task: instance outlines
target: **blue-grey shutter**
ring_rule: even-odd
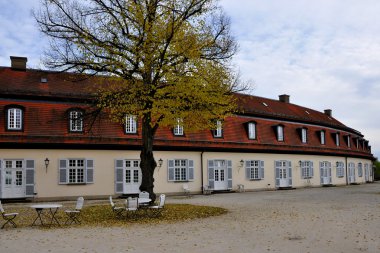
[[[249,180],[251,179],[251,167],[250,169],[251,162],[250,160],[246,160],[245,163],[246,178]]]
[[[67,160],[65,159],[60,159],[59,162],[59,184],[67,184]]]
[[[89,183],[94,183],[94,160],[92,159],[87,159],[86,162],[86,183],[91,184]]]
[[[233,161],[229,160],[227,162],[227,168],[228,184],[228,189],[231,190],[232,188],[232,162]]]
[[[194,179],[194,161],[192,160],[188,160],[188,179],[189,181],[193,181]]]
[[[310,177],[313,178],[314,177],[314,173],[313,162],[311,161],[309,162],[310,166]]]
[[[208,181],[209,189],[214,189],[214,160],[208,160]]]
[[[301,179],[305,179],[305,168],[304,170],[305,165],[305,161],[301,161],[300,169],[301,171]]]
[[[120,194],[124,193],[124,172],[124,160],[115,160],[115,193],[119,193]]]
[[[33,160],[26,160],[26,172],[25,170],[26,176],[25,183],[26,189],[25,193],[26,197],[34,197],[34,193],[35,177],[35,161]]]
[[[175,180],[174,171],[174,160],[168,160],[168,181],[173,181]]]
[[[323,172],[322,170],[323,164],[323,162],[320,162],[320,183],[322,186],[323,182],[323,178],[322,180],[323,176]]]
[[[264,161],[260,161],[260,166],[259,170],[260,176],[259,174],[260,178],[260,179],[264,179]]]
[[[280,183],[280,170],[279,172],[280,168],[279,167],[281,166],[281,162],[279,161],[275,161],[275,178],[276,176],[275,185],[277,187],[279,187]]]
[[[331,163],[329,163],[328,168],[328,172],[329,182],[331,185],[332,181],[331,166]]]
[[[288,161],[288,171],[289,179],[288,177],[289,186],[292,186],[292,172],[291,161]]]

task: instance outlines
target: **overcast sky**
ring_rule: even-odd
[[[316,1],[296,0],[221,0],[221,4],[232,23],[232,32],[239,44],[239,51],[234,60],[235,65],[240,69],[242,79],[254,83],[253,95],[276,99],[281,94],[290,94],[290,102],[317,110],[332,109],[334,117],[348,126],[361,132],[369,141],[375,156],[380,157],[380,0],[320,0]],[[10,55],[28,57],[28,67],[42,68],[40,60],[46,45],[46,39],[39,32],[30,12],[32,7],[38,7],[39,0],[0,0],[0,66],[10,66]]]

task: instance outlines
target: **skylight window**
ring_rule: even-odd
[[[306,110],[305,112],[310,115],[310,113]]]
[[[264,102],[262,102],[263,105],[267,107],[269,107],[267,106],[269,105]]]

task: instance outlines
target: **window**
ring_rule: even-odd
[[[84,183],[84,173],[85,169],[84,164],[84,159],[71,159],[69,160],[68,179],[68,183]]]
[[[70,122],[69,121],[70,127],[70,132],[82,132],[83,130],[83,112],[79,110],[72,110],[69,112],[69,116]]]
[[[249,180],[260,180],[264,178],[264,161],[254,160],[247,160],[246,162],[245,160],[246,168],[246,178]]]
[[[93,183],[93,177],[94,165],[93,167],[94,160],[88,159],[83,159],[72,158],[68,159],[59,159],[59,184],[84,184]]]
[[[356,148],[359,149],[359,138],[356,138]]]
[[[252,122],[249,122],[248,125],[248,138],[251,139],[256,139],[256,123]]]
[[[221,138],[223,135],[222,127],[222,123],[219,119],[217,122],[216,120],[216,129],[214,131],[214,137]]]
[[[350,139],[350,135],[347,135],[346,138],[347,143],[347,147],[350,148],[351,146]]]
[[[336,146],[340,146],[340,134],[339,133],[335,133],[335,140]]]
[[[358,177],[362,177],[363,175],[363,168],[362,163],[358,163]]]
[[[184,130],[182,124],[183,120],[179,118],[177,120],[177,124],[174,128],[173,131],[174,135],[179,136],[183,136],[184,134]]]
[[[309,179],[313,177],[313,162],[309,161],[300,161],[301,169],[301,178],[304,179]]]
[[[278,125],[277,128],[277,132],[276,130],[277,134],[277,140],[280,141],[284,141],[284,129],[282,125]]]
[[[125,132],[128,134],[132,134],[137,133],[137,127],[136,116],[132,115],[127,115],[126,117],[125,128]]]
[[[336,165],[337,163],[336,170],[336,176],[340,178],[344,177],[344,163],[342,162],[337,162]]]
[[[173,160],[169,160],[168,163],[168,181],[191,181],[194,179],[194,175],[193,160],[181,159],[175,159]]]
[[[7,110],[7,130],[22,130],[23,128],[23,110],[20,108],[10,108],[8,109]]]
[[[306,128],[302,128],[301,131],[301,137],[302,143],[307,143],[307,129]]]
[[[322,145],[325,145],[325,131],[320,131],[320,140]]]

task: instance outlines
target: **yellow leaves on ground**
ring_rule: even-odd
[[[184,204],[166,204],[161,216],[156,218],[150,217],[149,210],[139,210],[136,216],[132,218],[116,218],[109,204],[101,204],[97,205],[84,207],[80,215],[81,224],[64,225],[67,217],[63,211],[64,209],[59,210],[56,216],[62,227],[68,227],[73,226],[77,227],[84,226],[99,226],[103,227],[122,226],[127,226],[133,224],[146,224],[171,223],[194,219],[204,218],[221,215],[227,213],[227,210],[219,207],[203,206]],[[9,208],[6,209],[13,212],[20,212],[15,221],[18,227],[27,227],[31,225],[33,221],[37,216],[36,212],[32,209],[28,207],[21,207]],[[42,218],[47,223],[50,221],[48,216]],[[50,227],[53,228],[58,228],[57,224]],[[47,226],[39,226],[42,228],[50,228]]]

